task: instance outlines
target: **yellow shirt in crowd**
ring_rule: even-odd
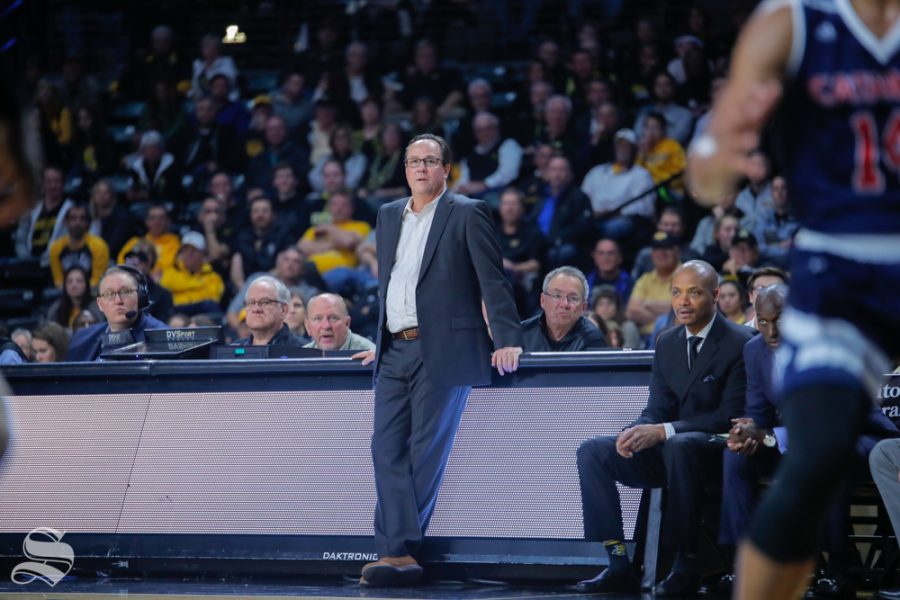
[[[174,306],[189,304],[210,300],[214,302],[220,301],[225,289],[224,283],[219,274],[214,271],[209,263],[204,263],[199,273],[191,273],[183,264],[181,260],[177,260],[174,265],[164,270],[159,284],[172,293]]]
[[[310,255],[309,260],[315,264],[320,274],[322,274],[339,267],[356,267],[358,262],[357,256],[354,250],[330,250],[325,252]],[[361,239],[365,239],[371,231],[370,225],[366,222],[349,220],[341,223],[335,223],[334,226],[340,229],[357,233]],[[302,237],[300,241],[313,241],[317,239],[315,235],[316,227],[309,227]]]
[[[122,248],[117,258],[117,264],[123,264],[125,261],[125,256],[140,240],[145,239],[154,244],[157,252],[157,260],[154,270],[161,272],[174,265],[176,256],[181,245],[180,238],[176,235],[172,233],[165,233],[157,237],[152,236],[148,234],[142,238],[140,237],[131,237]]]

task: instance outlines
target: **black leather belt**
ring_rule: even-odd
[[[394,340],[400,340],[409,341],[417,339],[419,336],[419,331],[418,327],[414,327],[406,329],[390,334]]]

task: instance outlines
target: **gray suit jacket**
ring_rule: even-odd
[[[427,372],[436,386],[486,385],[491,381],[490,357],[494,348],[523,345],[523,338],[510,284],[503,271],[501,250],[495,236],[490,210],[483,201],[448,192],[439,200],[425,247],[416,292],[416,302],[422,358]],[[409,198],[405,198],[385,204],[378,212],[376,234],[380,302],[375,371],[377,377],[381,353],[391,338],[386,326],[385,299],[399,240],[402,214]],[[481,305],[483,297],[494,338],[492,342],[482,316]]]

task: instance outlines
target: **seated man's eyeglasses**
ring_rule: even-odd
[[[565,302],[571,305],[576,305],[581,303],[582,301],[581,297],[576,295],[570,295],[568,296],[554,292],[541,292],[556,302],[559,303]]]
[[[433,168],[443,164],[442,159],[435,157],[426,157],[424,158],[410,158],[405,160],[404,162],[407,167],[415,169],[419,167],[423,164],[428,168]]]
[[[123,300],[137,293],[137,290],[132,288],[126,288],[119,290],[111,290],[99,293],[99,297],[105,300],[110,301],[114,300],[117,296]]]
[[[327,320],[329,324],[335,324],[341,322],[344,318],[336,315],[322,316],[324,315],[317,315],[310,319],[312,323],[318,324],[323,322]]]
[[[265,298],[258,300],[246,300],[244,303],[245,307],[250,308],[254,307],[259,306],[264,309],[274,305],[281,304],[280,300],[274,299],[269,299]]]

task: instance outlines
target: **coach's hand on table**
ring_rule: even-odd
[[[362,359],[362,364],[363,366],[367,365],[371,363],[375,360],[375,349],[366,350],[353,354],[351,357],[352,360]]]
[[[518,365],[519,357],[524,350],[520,347],[505,347],[497,350],[492,354],[491,361],[491,365],[497,369],[498,373],[502,376],[506,373],[512,373],[518,369]]]
[[[632,458],[635,453],[662,443],[666,440],[665,426],[661,424],[641,424],[626,429],[620,433],[616,441],[616,449],[619,454],[626,458]]]

